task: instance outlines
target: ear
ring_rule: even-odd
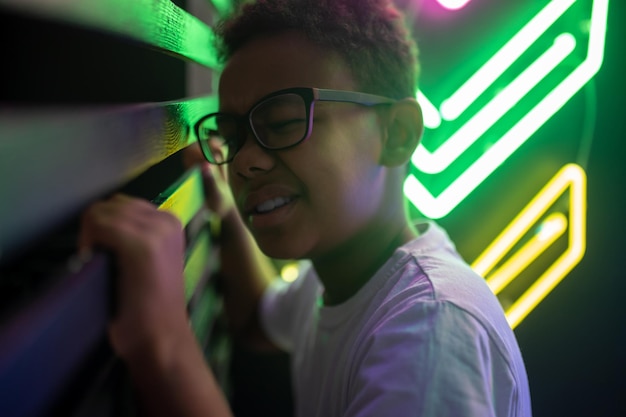
[[[386,124],[383,128],[383,143],[382,152],[380,158],[380,163],[385,166],[392,167],[406,164],[410,159],[421,139],[423,131],[423,121],[421,108],[415,99],[408,98],[399,101],[393,104],[388,110]]]

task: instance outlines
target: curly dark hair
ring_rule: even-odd
[[[357,84],[362,91],[397,98],[415,97],[419,68],[417,57],[417,46],[405,24],[402,14],[394,7],[390,0],[259,0],[243,4],[236,13],[219,22],[215,27],[218,55],[223,64],[241,47],[252,39],[291,30],[301,31],[312,42],[335,51],[348,63]]]

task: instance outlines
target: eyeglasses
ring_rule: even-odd
[[[312,88],[290,88],[271,93],[261,99],[244,115],[236,115],[224,113],[211,113],[201,118],[195,125],[194,129],[205,158],[211,163],[220,165],[230,162],[245,143],[249,131],[261,147],[268,150],[279,150],[291,148],[303,142],[311,135],[314,103],[318,101],[347,102],[369,107],[384,104],[390,104],[398,101],[391,98],[359,92]]]

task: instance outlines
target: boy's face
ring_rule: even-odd
[[[381,123],[375,110],[352,104],[328,102],[315,103],[312,134],[307,140],[293,148],[277,151],[268,151],[260,147],[249,132],[245,143],[229,165],[229,181],[239,210],[262,250],[269,256],[277,258],[314,258],[328,255],[366,230],[383,225],[393,203],[384,193],[387,170],[378,163],[381,150]],[[243,115],[262,97],[277,90],[294,87],[310,87],[352,90],[356,89],[348,67],[336,54],[322,49],[295,32],[289,32],[252,41],[235,53],[229,61],[222,74],[219,90],[221,112]]]

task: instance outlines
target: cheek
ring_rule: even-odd
[[[357,150],[350,152],[337,152],[331,157],[327,157],[326,164],[322,169],[312,172],[313,176],[308,181],[311,186],[311,193],[314,204],[318,207],[318,211],[325,213],[326,221],[336,224],[340,229],[342,224],[362,223],[364,219],[373,215],[379,203],[382,184],[381,168],[369,158],[361,158],[362,154]]]
[[[325,124],[324,129],[317,132],[319,136],[311,137],[309,143],[310,149],[305,149],[309,159],[318,169],[314,174],[318,175],[321,183],[323,177],[326,189],[336,189],[337,201],[352,201],[356,198],[362,198],[362,194],[367,193],[368,187],[376,185],[380,169],[379,160],[382,147],[379,126],[372,114],[359,115]]]
[[[374,114],[368,110],[359,109],[359,113],[339,112],[337,117],[326,120],[310,138],[314,146],[318,147],[318,157],[325,157],[331,160],[338,160],[357,168],[361,164],[377,163],[382,147],[380,131],[380,127]]]

